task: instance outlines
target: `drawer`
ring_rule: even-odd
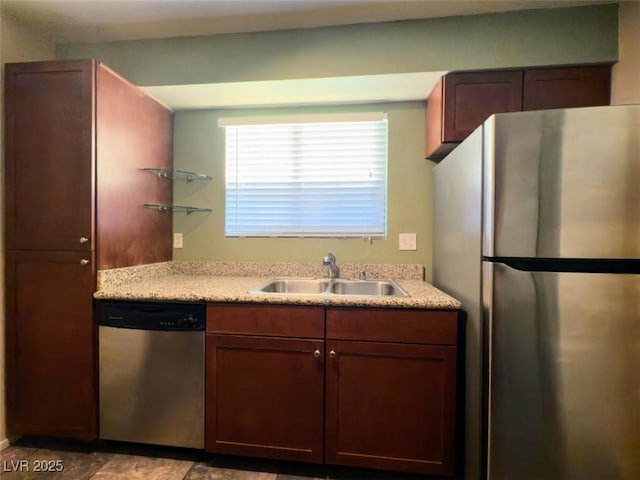
[[[298,337],[303,338],[324,338],[324,308],[313,306],[293,306],[245,304],[208,304],[207,309],[207,333]]]
[[[434,310],[355,308],[327,308],[326,316],[327,328],[327,339],[394,342],[436,344],[445,345],[456,345],[458,340],[458,322],[459,310]]]

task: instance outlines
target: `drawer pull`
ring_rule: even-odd
[[[83,266],[85,266],[89,264],[90,262],[90,260],[86,259],[81,259],[80,261],[80,265]]]
[[[313,353],[313,354],[315,358],[319,358],[321,355],[321,354],[320,350],[316,349]]]
[[[331,358],[335,358],[337,354],[336,353],[334,350],[331,350],[329,353],[329,355]]]

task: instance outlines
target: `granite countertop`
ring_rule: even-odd
[[[316,270],[316,265],[296,264],[294,269],[288,264],[260,264],[229,262],[168,262],[160,264],[101,271],[98,276],[98,289],[94,295],[95,299],[214,302],[349,306],[439,309],[461,309],[461,303],[418,277],[423,273],[420,265],[403,266],[399,269],[386,265],[354,265],[355,270],[364,269],[370,278],[392,279],[408,293],[410,297],[392,297],[272,293],[266,294],[248,292],[273,277],[306,277],[315,278],[325,276],[322,269]],[[356,278],[358,274],[349,276],[351,266],[344,266],[342,276],[346,278]]]

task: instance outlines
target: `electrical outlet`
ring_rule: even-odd
[[[174,233],[173,236],[173,247],[177,249],[179,249],[183,248],[183,234],[181,233]]]
[[[399,250],[417,250],[417,233],[399,233]]]

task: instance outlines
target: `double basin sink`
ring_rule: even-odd
[[[265,294],[294,294],[367,296],[390,297],[407,297],[409,296],[398,284],[391,280],[357,280],[318,278],[273,278],[263,284],[251,290],[250,293]]]

